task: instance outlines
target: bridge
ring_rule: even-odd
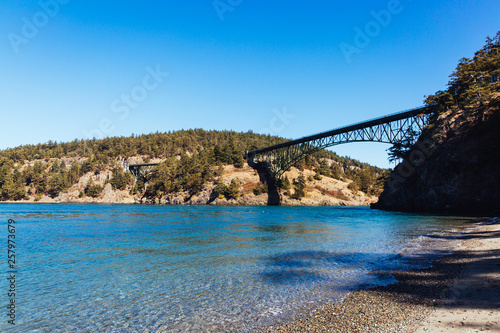
[[[124,165],[125,170],[129,171],[132,175],[139,179],[139,178],[143,178],[155,168],[159,163],[147,163],[145,164],[128,164]]]
[[[424,128],[428,123],[430,114],[430,108],[426,106],[422,106],[382,117],[319,133],[283,143],[247,152],[246,157],[249,164],[259,164],[263,165],[274,179],[279,179],[284,172],[307,155],[322,149],[341,144],[353,142],[378,142],[394,144],[397,143],[403,143],[414,144]]]

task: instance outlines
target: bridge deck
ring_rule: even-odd
[[[425,114],[430,112],[428,105],[415,108],[381,117],[358,123],[335,129],[319,133],[293,140],[283,143],[251,151],[246,154],[255,154],[262,153],[303,143],[322,138],[344,133],[364,128],[382,124],[407,118],[421,114]]]
[[[147,163],[143,164],[130,164],[127,166],[132,167],[138,167],[155,166],[159,164],[160,163]]]

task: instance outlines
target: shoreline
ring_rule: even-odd
[[[57,201],[50,202],[44,201],[36,201],[21,200],[17,201],[0,201],[0,205],[3,204],[35,204],[68,205],[74,204],[81,205],[133,205],[156,206],[211,206],[254,207],[259,207],[272,206],[276,207],[280,206],[285,207],[363,207],[370,208],[370,204],[338,204],[326,205],[322,203],[312,204],[293,205],[289,204],[274,205],[264,204],[251,204],[229,203],[194,204],[192,203],[161,203],[139,202],[114,202],[94,201],[90,202],[80,201],[63,201],[65,202]]]
[[[485,221],[475,222],[443,237],[447,239],[461,240],[461,244],[452,253],[435,259],[430,268],[390,272],[397,280],[396,284],[368,289],[353,291],[341,302],[324,305],[310,312],[307,318],[292,320],[284,324],[262,328],[259,332],[410,332],[418,333],[429,332],[453,332],[460,331],[467,332],[485,330],[500,330],[500,218],[493,218]]]

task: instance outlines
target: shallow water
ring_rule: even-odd
[[[394,281],[388,270],[426,267],[430,258],[451,245],[439,237],[440,232],[461,226],[469,219],[404,214],[349,207],[229,207],[205,206],[84,205],[2,204],[0,208],[1,236],[0,244],[4,244],[1,272],[7,277],[7,219],[16,220],[16,326],[9,325],[3,313],[0,330],[20,332],[89,332],[170,331],[218,331],[233,328],[243,331],[283,320],[300,309],[342,299],[348,292],[362,287],[388,284]],[[8,282],[5,277],[0,284],[0,304],[6,310]]]

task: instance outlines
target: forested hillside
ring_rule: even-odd
[[[500,32],[493,38],[488,38],[483,48],[476,52],[472,59],[462,58],[450,78],[447,89],[427,97],[426,103],[434,109],[434,117],[415,146],[397,153],[405,160],[391,175],[376,207],[384,209],[410,211],[467,213],[493,215],[500,213],[500,51]]]
[[[243,133],[228,131],[208,131],[196,129],[164,133],[158,133],[136,136],[107,138],[99,140],[77,140],[66,143],[49,142],[42,144],[21,146],[16,148],[0,151],[0,192],[2,201],[19,200],[35,197],[35,201],[44,196],[56,197],[81,181],[86,175],[85,187],[78,196],[98,198],[107,182],[116,190],[127,190],[132,194],[153,202],[173,193],[185,192],[188,198],[202,191],[207,183],[213,183],[222,195],[234,196],[238,185],[222,184],[220,178],[224,172],[224,166],[231,165],[239,169],[245,165],[244,156],[246,150],[273,145],[287,140],[283,138],[256,134],[251,132]],[[347,181],[354,192],[359,190],[371,195],[378,195],[381,191],[386,170],[376,168],[349,158],[340,157],[330,151],[321,151],[301,161],[297,168],[314,171],[316,181],[324,176]],[[146,178],[137,180],[124,170],[124,164],[150,161],[161,162]],[[305,187],[308,179],[285,179],[284,187]],[[98,175],[105,171],[109,173],[104,183],[95,181],[90,175]],[[255,195],[265,192],[265,184],[255,185]]]

